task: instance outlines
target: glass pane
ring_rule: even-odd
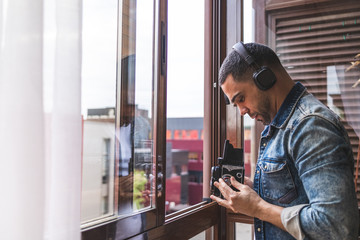
[[[118,2],[114,0],[110,1],[90,0],[83,3],[83,58],[82,81],[83,148],[82,161],[83,166],[82,175],[82,223],[92,222],[107,217],[112,217],[154,207],[154,184],[153,121],[153,75],[154,1],[144,0],[126,0]],[[120,13],[122,17],[118,18],[118,8]],[[118,37],[118,22],[120,32]],[[116,57],[119,48],[118,60]]]
[[[114,214],[114,176],[115,116],[116,92],[116,64],[117,38],[117,1],[88,0],[83,2],[82,71],[82,101],[83,135],[82,164],[82,195],[81,218],[82,223],[112,215]]]
[[[166,212],[170,213],[191,205],[201,202],[202,198],[203,144],[204,87],[204,0],[186,0],[182,1],[168,0],[168,59],[167,92],[167,155],[166,182]]]
[[[245,174],[246,176],[252,178],[254,174],[253,168],[254,170],[257,161],[256,156],[255,141],[258,141],[255,139],[255,120],[250,118],[247,114],[243,116],[244,120],[244,152]],[[254,22],[254,11],[252,6],[254,1],[248,0],[244,2],[244,12],[243,10],[244,18],[244,43],[254,42],[254,33],[253,31],[255,23]]]
[[[254,239],[253,232],[253,224],[235,223],[235,239],[238,240],[250,240]]]
[[[200,233],[189,239],[190,240],[206,240],[204,239],[209,240],[214,239],[213,232],[214,231],[213,227],[210,228]]]
[[[126,214],[146,208],[150,208],[154,207],[154,183],[154,165],[153,138],[154,114],[153,87],[154,89],[153,68],[154,24],[154,1],[146,0],[124,0],[122,6],[122,20],[120,66],[120,87],[119,102],[120,114],[118,132],[118,147],[119,167],[118,171],[119,181],[119,201],[118,210],[119,214]]]

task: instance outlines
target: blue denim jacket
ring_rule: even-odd
[[[287,211],[287,215],[294,219],[289,220],[282,216],[282,221],[288,233],[267,222],[255,219],[254,226],[256,239],[292,239],[296,236],[303,239],[357,239],[358,229],[358,210],[353,179],[353,152],[347,134],[338,117],[312,95],[308,93],[303,85],[296,83],[288,95],[271,124],[265,127],[261,138],[258,161],[254,181],[254,189],[267,202],[284,207],[283,213]]]

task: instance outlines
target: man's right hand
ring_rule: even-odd
[[[253,182],[250,178],[245,176],[244,179],[244,184],[248,186],[253,189]]]

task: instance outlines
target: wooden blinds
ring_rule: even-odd
[[[340,116],[347,130],[350,137],[355,159],[354,166],[357,166],[356,161],[359,150],[360,122],[360,84],[356,87],[352,87],[356,81],[360,78],[360,70],[356,67],[348,71],[345,70],[350,66],[355,56],[360,53],[360,4],[349,1],[343,1],[341,5],[328,6],[324,6],[319,7],[315,6],[290,11],[278,10],[271,11],[268,15],[268,22],[270,26],[270,30],[268,36],[269,44],[277,53],[280,59],[293,79],[302,83],[320,100]],[[357,182],[357,192],[358,200],[360,200],[360,176]]]

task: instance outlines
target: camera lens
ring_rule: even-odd
[[[231,186],[230,177],[231,176],[224,176],[222,177],[225,183],[229,186]]]

